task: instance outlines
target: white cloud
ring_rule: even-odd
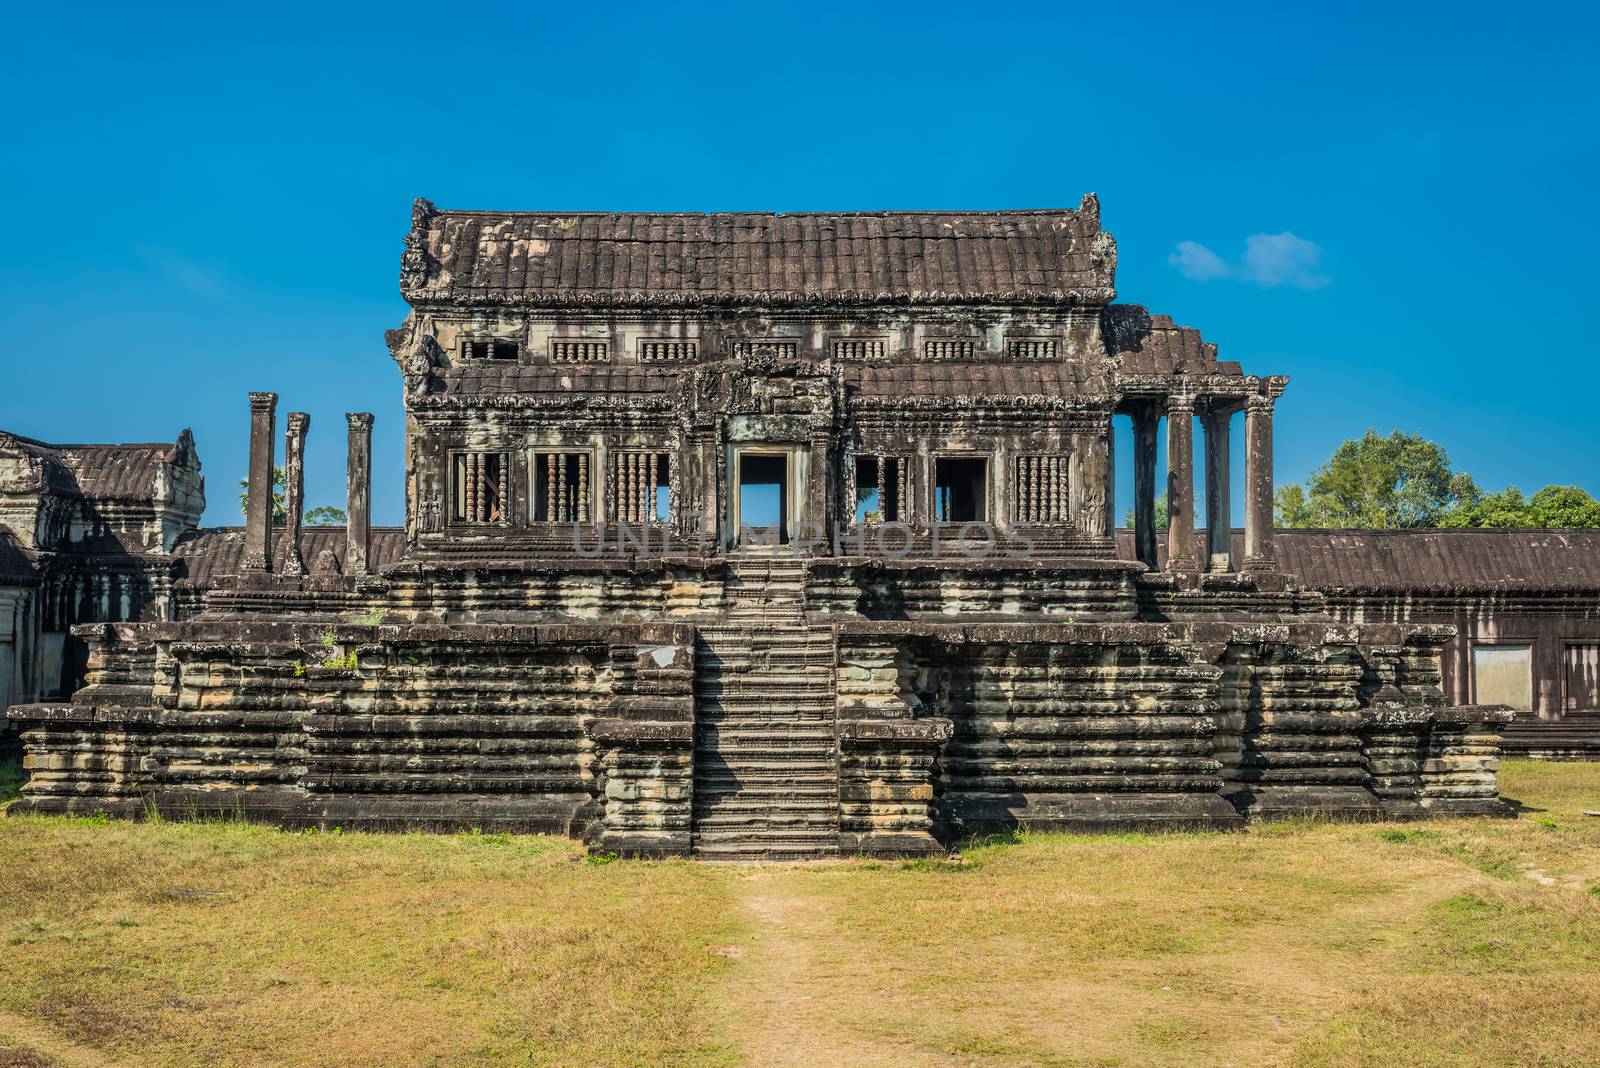
[[[1223,259],[1203,245],[1192,241],[1183,241],[1178,244],[1175,251],[1169,255],[1169,264],[1176,266],[1185,277],[1199,281],[1203,281],[1229,276],[1230,269]]]
[[[1243,264],[1248,277],[1257,284],[1266,287],[1286,285],[1309,290],[1323,287],[1331,282],[1331,278],[1319,271],[1323,250],[1314,242],[1300,238],[1291,232],[1286,231],[1278,234],[1257,234],[1247,238]]]
[[[1186,277],[1199,282],[1225,278],[1247,282],[1266,288],[1284,286],[1313,290],[1329,285],[1333,279],[1320,271],[1323,250],[1316,243],[1299,237],[1291,232],[1286,231],[1276,234],[1257,234],[1247,237],[1241,262],[1233,265],[1203,245],[1192,241],[1181,241],[1167,259]]]

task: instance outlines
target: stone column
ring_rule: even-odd
[[[287,529],[286,534],[288,540],[283,574],[297,576],[305,573],[301,544],[304,504],[304,447],[310,420],[309,414],[302,412],[292,412],[287,416],[285,461],[286,479],[285,499]]]
[[[1231,409],[1212,407],[1203,416],[1206,442],[1206,486],[1208,530],[1207,544],[1208,566],[1211,570],[1226,571],[1231,569],[1231,540],[1230,437]]]
[[[251,424],[249,451],[247,510],[244,554],[241,566],[243,572],[264,573],[270,571],[272,562],[272,536],[275,412],[278,395],[270,392],[250,392]]]
[[[347,488],[347,541],[344,575],[363,575],[369,573],[371,492],[371,430],[374,418],[372,413],[347,413],[348,431]]]
[[[1169,398],[1167,411],[1168,429],[1168,571],[1193,571],[1198,569],[1194,546],[1193,450],[1192,446],[1194,407],[1193,400],[1186,394],[1178,394]]]
[[[1267,394],[1258,394],[1247,397],[1246,414],[1246,477],[1245,568],[1249,570],[1272,570],[1276,567],[1273,540],[1273,512],[1274,500],[1272,417],[1275,397]]]
[[[1114,414],[1108,414],[1104,433],[1105,447],[1104,515],[1102,519],[1103,529],[1107,536],[1114,538],[1117,527],[1116,493],[1115,432]]]
[[[1156,436],[1158,416],[1153,405],[1142,405],[1133,410],[1134,449],[1135,541],[1137,559],[1153,570],[1157,567],[1157,546],[1155,526],[1155,474],[1157,443]]]

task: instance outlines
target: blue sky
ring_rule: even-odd
[[[1120,247],[1119,296],[1193,325],[1249,370],[1293,377],[1277,419],[1279,483],[1300,479],[1345,438],[1399,427],[1436,439],[1486,487],[1572,482],[1598,494],[1595,175],[1600,171],[1595,9],[1577,5],[1346,5],[1323,13],[1289,5],[807,5],[72,6],[12,8],[0,189],[9,214],[0,303],[8,333],[0,427],[51,440],[169,440],[193,426],[209,481],[208,525],[239,522],[235,483],[245,470],[248,389],[277,390],[281,409],[312,412],[307,503],[343,503],[343,411],[376,412],[376,520],[400,520],[403,435],[399,381],[381,334],[401,321],[397,263],[413,195],[453,208],[658,210],[1072,207],[1093,189]]]

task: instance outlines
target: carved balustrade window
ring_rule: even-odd
[[[1035,455],[1017,457],[1013,489],[1014,520],[1020,523],[1045,523],[1066,521],[1069,517],[1070,484],[1069,469],[1069,457],[1065,455]]]
[[[638,359],[643,362],[678,362],[696,359],[697,353],[697,341],[682,339],[658,339],[646,338],[638,340],[637,347]]]
[[[519,342],[511,339],[497,338],[464,338],[461,343],[462,357],[471,360],[490,360],[513,361],[518,359],[520,352]]]
[[[453,455],[450,516],[454,523],[503,524],[509,520],[509,482],[510,460],[508,452],[463,452]]]
[[[877,360],[886,357],[888,349],[887,339],[882,337],[852,337],[834,340],[832,351],[835,359],[849,361]]]
[[[903,456],[857,455],[855,463],[855,523],[898,522],[910,522],[910,459]]]
[[[535,451],[531,471],[533,483],[533,521],[541,523],[586,523],[592,520],[591,460],[589,452]]]
[[[565,338],[552,338],[550,344],[551,361],[557,363],[591,363],[608,362],[610,358],[608,341]]]
[[[670,454],[665,452],[643,451],[622,451],[612,454],[612,478],[616,519],[621,523],[634,524],[666,523],[670,519],[672,503]]]

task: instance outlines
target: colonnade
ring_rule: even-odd
[[[1168,517],[1166,570],[1180,572],[1235,570],[1239,562],[1233,559],[1231,535],[1231,416],[1242,408],[1245,413],[1245,476],[1244,570],[1273,570],[1276,565],[1272,536],[1273,526],[1272,415],[1278,388],[1244,395],[1206,396],[1183,392],[1131,400],[1122,407],[1133,419],[1136,558],[1154,570],[1159,562],[1155,508],[1158,423],[1167,417],[1167,486]],[[1193,422],[1198,413],[1205,430],[1204,482],[1207,508],[1206,559],[1200,559],[1196,549]]]
[[[272,507],[277,393],[252,391],[246,526],[242,572],[261,574],[272,572],[274,564]],[[365,575],[369,569],[371,498],[371,413],[347,413],[348,437],[346,554],[342,573],[349,575]],[[304,447],[311,420],[308,414],[297,412],[288,414],[285,463],[286,548],[283,573],[291,576],[305,574],[305,564],[301,550],[304,491]]]

